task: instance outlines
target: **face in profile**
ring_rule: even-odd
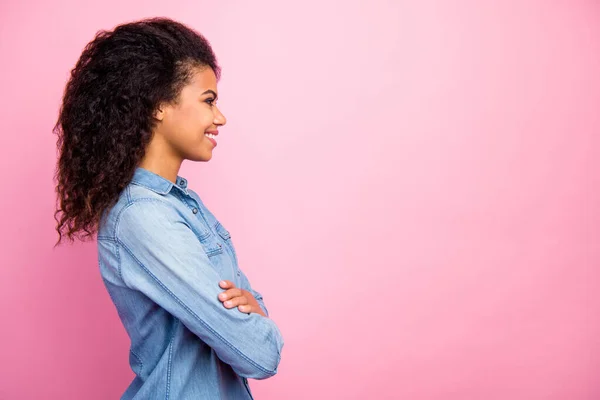
[[[212,152],[217,145],[218,137],[218,128],[226,124],[226,119],[217,106],[217,81],[214,71],[208,68],[194,68],[191,78],[183,88],[176,102],[169,104],[161,105],[155,114],[157,122],[152,139],[160,144],[162,157],[169,157],[176,161],[188,160],[197,161],[209,161],[212,157]]]

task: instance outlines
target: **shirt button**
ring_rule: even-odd
[[[179,186],[185,186],[185,181],[183,180],[181,180],[179,184],[181,185]]]
[[[197,214],[198,213],[198,209],[197,208],[193,208],[192,210],[193,214]]]

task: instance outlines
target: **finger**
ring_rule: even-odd
[[[250,314],[252,311],[252,306],[249,304],[244,304],[246,305],[242,305],[238,306],[238,310],[241,312]]]
[[[242,290],[237,288],[233,288],[219,294],[219,300],[223,301],[237,297],[243,296],[243,294]]]
[[[231,281],[225,280],[223,280],[219,282],[219,286],[224,289],[228,289],[235,288],[235,283],[234,285]]]
[[[223,303],[226,308],[233,308],[242,305],[247,305],[248,301],[246,297],[242,296],[238,297],[236,297],[226,301]]]

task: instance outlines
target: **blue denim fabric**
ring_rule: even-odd
[[[175,184],[145,169],[137,168],[131,182],[123,191],[116,205],[109,210],[100,225],[98,235],[99,266],[103,280],[131,341],[129,363],[136,376],[120,399],[159,399],[188,400],[197,399],[253,399],[246,378],[265,379],[276,374],[284,342],[279,330],[272,320],[255,313],[247,314],[235,309],[226,309],[217,296],[224,290],[219,287],[220,280],[230,280],[238,287],[250,291],[268,316],[261,294],[252,289],[248,280],[239,267],[230,234],[206,207],[196,193],[189,189],[184,178],[178,177]]]

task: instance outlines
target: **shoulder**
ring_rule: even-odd
[[[136,231],[148,229],[160,229],[162,225],[182,219],[175,206],[165,197],[141,186],[130,184],[124,189],[116,203],[111,209],[107,211],[99,227],[98,234],[98,239],[109,237],[115,239],[119,236],[130,234]]]

